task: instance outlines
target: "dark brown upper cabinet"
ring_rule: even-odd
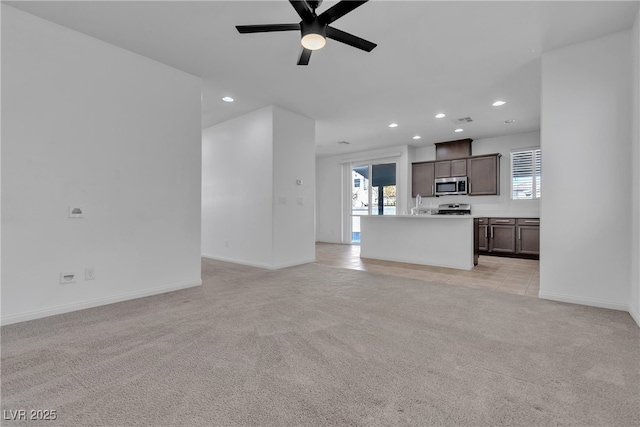
[[[469,157],[472,155],[472,151],[471,147],[472,139],[463,139],[459,140],[435,143],[436,151],[436,161],[444,160],[459,159]]]
[[[468,177],[468,194],[473,196],[478,195],[499,195],[500,170],[499,166],[500,154],[493,154],[491,155],[470,157],[466,159],[466,173]]]
[[[416,197],[418,194],[424,197],[429,197],[434,196],[435,165],[435,162],[420,162],[412,164],[412,197]]]
[[[467,166],[466,159],[455,159],[457,160],[437,161],[435,164],[435,178],[459,177],[466,176],[467,172]]]

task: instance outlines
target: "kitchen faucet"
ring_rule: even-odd
[[[419,209],[421,202],[422,198],[419,193],[417,196],[416,194],[416,206],[412,208],[411,207],[411,211],[412,215],[419,215],[420,213]]]

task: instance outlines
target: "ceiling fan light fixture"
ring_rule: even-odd
[[[326,39],[320,34],[313,33],[309,33],[302,37],[301,42],[302,46],[307,49],[312,50],[318,50],[324,47],[326,43]]]
[[[304,48],[310,50],[317,50],[323,48],[326,43],[326,25],[321,24],[317,18],[310,22],[301,21],[301,43]]]

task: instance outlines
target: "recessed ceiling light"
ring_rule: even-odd
[[[438,119],[446,117],[447,116],[443,113],[439,113],[435,115],[435,118],[439,118]]]
[[[416,135],[412,137],[414,138],[412,139],[416,140],[421,139],[421,136],[417,135]]]
[[[494,107],[501,106],[507,103],[505,102],[507,101],[499,100],[497,101],[496,101],[492,104]]]
[[[505,120],[504,123],[506,124],[510,124],[515,122],[515,119],[511,119],[509,120]]]
[[[234,98],[227,96],[226,96],[221,99],[225,102],[229,102],[228,103],[234,102]]]
[[[392,128],[398,127],[398,124],[396,123],[392,123],[388,125],[391,129]]]
[[[459,132],[463,132],[463,129],[462,128],[458,128],[454,130],[454,132],[459,133]]]

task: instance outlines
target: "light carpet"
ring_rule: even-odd
[[[640,330],[628,313],[541,300],[527,297],[336,268],[314,264],[270,271],[203,259],[203,286],[2,327],[2,399],[3,419],[16,410],[56,410],[56,421],[2,421],[2,425],[125,426],[396,426],[487,426],[506,425],[529,426],[640,426]]]

